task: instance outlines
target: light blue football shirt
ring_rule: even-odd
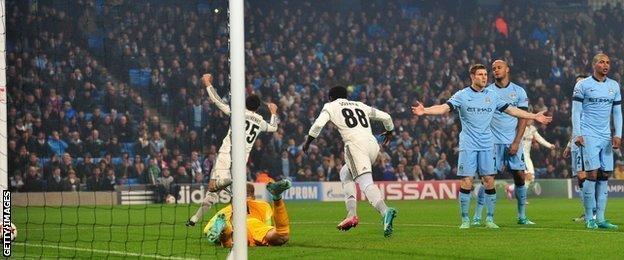
[[[506,113],[496,110],[493,118],[491,124],[495,144],[511,144],[515,138],[518,121],[518,119]],[[487,88],[492,90],[497,93],[499,97],[503,99],[508,104],[523,109],[528,109],[528,98],[525,90],[522,87],[510,81],[506,87],[499,86],[495,83],[490,84]]]
[[[610,140],[612,135],[610,122],[613,106],[621,105],[621,95],[619,83],[609,78],[605,78],[605,81],[600,82],[596,77],[592,76],[579,81],[575,86],[573,94],[573,102],[582,102],[582,107],[581,118],[580,122],[574,122],[573,116],[573,136],[588,136],[595,137],[606,140]],[[620,132],[615,134],[621,135]],[[618,129],[617,125],[615,128]]]
[[[447,103],[452,109],[458,111],[462,129],[459,136],[459,150],[489,150],[493,149],[493,136],[490,124],[494,115],[495,111],[504,111],[509,105],[492,90],[486,88],[481,91],[477,91],[469,86],[457,92],[449,99]]]

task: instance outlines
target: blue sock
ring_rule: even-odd
[[[599,223],[605,221],[605,212],[607,203],[608,191],[608,181],[606,180],[600,180],[596,182],[596,190],[595,188],[596,196],[596,221]]]
[[[481,185],[478,191],[477,202],[475,212],[473,219],[481,219],[483,209],[485,202],[485,192],[484,194],[485,189],[483,185]]]
[[[584,201],[583,192],[583,188],[582,186],[580,187],[579,188],[577,192],[581,202],[581,205],[584,211]]]
[[[465,193],[466,190],[461,189],[459,194],[460,208],[461,215],[462,221],[469,221],[469,212],[471,195],[469,189],[468,191],[467,189],[468,193]]]
[[[520,186],[516,185],[515,188],[515,194],[517,201],[518,218],[522,219],[526,218],[526,197],[527,189],[525,185]]]
[[[496,196],[496,192],[495,188],[490,190],[486,190],[485,193],[485,203],[487,210],[487,216],[486,220],[491,221],[493,221],[495,207],[497,198]]]
[[[593,216],[593,212],[596,207],[596,199],[595,194],[596,190],[596,182],[592,180],[587,179],[584,184],[583,187],[583,202],[585,210],[585,216],[586,220],[590,220]]]

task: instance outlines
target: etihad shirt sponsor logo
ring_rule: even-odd
[[[615,100],[614,99],[604,98],[588,98],[586,99],[588,102],[595,103],[611,103]]]
[[[465,109],[467,112],[480,113],[488,113],[493,111],[493,109],[491,108],[485,108],[473,107],[469,107]]]

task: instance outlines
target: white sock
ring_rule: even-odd
[[[210,209],[212,205],[216,203],[218,201],[218,197],[217,193],[211,192],[207,192],[205,196],[205,198],[201,205],[196,212],[190,219],[192,222],[196,223],[202,220],[203,215]]]
[[[232,184],[232,179],[226,178],[224,179],[216,179],[215,187],[217,191],[219,191],[227,187]]]
[[[357,216],[356,187],[348,168],[345,163],[340,171],[340,179],[342,183],[343,189],[345,196],[345,204],[347,211],[347,217]]]
[[[360,187],[363,191],[369,202],[383,217],[387,211],[387,207],[383,198],[381,192],[377,186],[373,182],[371,173],[366,173],[359,176],[356,180]]]

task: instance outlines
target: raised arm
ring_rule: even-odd
[[[552,117],[544,115],[545,111],[542,111],[535,114],[523,110],[513,106],[507,106],[504,110],[504,112],[512,116],[519,118],[528,119],[532,119],[544,124],[548,124],[552,121]]]
[[[266,131],[269,132],[273,132],[277,131],[278,127],[277,107],[277,105],[273,103],[269,103],[268,106],[269,110],[271,114],[270,122],[267,125]]]
[[[212,78],[211,74],[204,74],[202,78],[202,81],[206,87],[206,91],[208,92],[209,97],[221,111],[228,115],[230,114],[230,108],[218,95],[216,91],[212,85]]]

